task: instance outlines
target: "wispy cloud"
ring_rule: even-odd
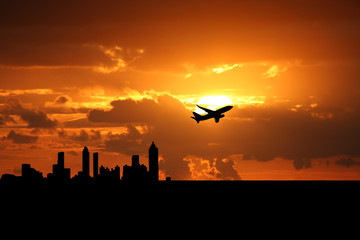
[[[140,57],[145,51],[144,49],[139,49],[133,50],[125,49],[122,47],[116,45],[113,47],[106,47],[102,45],[97,46],[106,56],[110,58],[112,64],[111,65],[101,64],[99,66],[95,66],[93,69],[98,72],[106,74],[118,71],[123,71],[127,69],[129,65],[130,64]]]
[[[281,73],[285,72],[287,69],[286,67],[280,68],[276,65],[271,66],[263,75],[265,78],[273,78],[277,76]]]
[[[0,89],[0,96],[6,97],[11,96],[29,94],[34,94],[43,95],[50,94],[54,94],[54,91],[51,89]]]
[[[229,70],[235,69],[233,68],[237,67],[241,67],[244,65],[240,64],[236,64],[230,65],[225,64],[219,67],[215,68],[214,69],[213,67],[212,72],[219,74]]]

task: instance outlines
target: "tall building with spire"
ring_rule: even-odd
[[[89,167],[90,163],[90,159],[89,152],[88,148],[85,146],[82,152],[82,172],[83,176],[89,176],[90,172],[90,168]]]
[[[151,181],[155,182],[159,180],[159,175],[158,158],[158,149],[154,143],[153,141],[149,149],[149,175],[150,181]]]

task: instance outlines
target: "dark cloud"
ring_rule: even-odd
[[[67,133],[62,129],[58,131],[58,136],[62,138],[80,142],[85,142],[96,141],[101,139],[101,136],[100,131],[95,130],[91,130],[88,132],[84,130],[79,130],[81,131],[77,134],[78,133]]]
[[[88,119],[93,122],[107,122],[124,123],[135,122],[133,121],[140,122],[153,122],[154,118],[161,117],[155,115],[149,114],[149,111],[154,111],[158,113],[161,112],[161,106],[154,101],[153,100],[145,99],[139,102],[137,102],[131,99],[125,100],[119,100],[111,102],[112,109],[109,111],[98,109],[91,110],[88,115]],[[138,111],[134,111],[130,114],[127,114],[128,109],[139,109]]]
[[[0,116],[4,116],[0,119],[7,120],[2,122],[4,123],[11,121],[12,122],[16,122],[10,115],[16,115],[20,117],[24,121],[28,124],[27,128],[36,128],[53,129],[57,125],[57,121],[49,119],[46,113],[36,107],[25,107],[18,99],[14,98],[9,98],[5,104],[5,105],[0,108]]]
[[[351,158],[342,158],[338,160],[335,163],[335,164],[346,167],[350,167],[356,165],[360,165],[360,162],[356,161]]]
[[[65,96],[61,95],[63,96],[58,96],[54,101],[55,104],[64,104],[69,101],[69,97],[67,96]]]
[[[360,51],[357,42],[359,42],[359,3],[355,1],[290,1],[282,0],[271,2],[262,0],[250,1],[180,1],[143,1],[76,1],[54,1],[50,3],[45,1],[35,1],[39,4],[30,4],[26,1],[2,1],[0,7],[0,25],[2,29],[0,41],[0,64],[21,66],[34,65],[56,66],[60,65],[85,66],[101,64],[112,64],[112,60],[97,48],[93,48],[91,44],[119,45],[130,48],[147,48],[148,62],[140,61],[136,63],[139,68],[173,68],[180,63],[191,61],[200,64],[261,60],[266,59],[303,58],[312,59],[335,58],[358,58]]]
[[[143,144],[143,138],[140,133],[133,125],[129,124],[127,127],[128,129],[128,133],[124,134],[113,134],[110,132],[107,137],[105,141],[105,147],[108,151],[126,153],[124,154],[130,155],[134,155],[142,153],[147,149],[144,148],[146,148]]]
[[[6,123],[11,122],[15,122],[15,121],[10,115],[6,114],[0,113],[0,126],[6,125]]]
[[[129,154],[138,151],[143,151],[144,145],[154,140],[158,145],[165,161],[160,165],[171,176],[189,175],[188,163],[182,160],[185,156],[192,155],[207,159],[224,159],[233,154],[242,154],[258,161],[269,161],[277,157],[294,160],[294,167],[298,170],[311,167],[311,158],[324,158],[344,154],[355,156],[360,156],[359,144],[360,126],[358,119],[359,115],[358,110],[348,112],[345,107],[326,109],[333,112],[323,112],[325,109],[312,107],[305,105],[294,110],[291,102],[285,103],[273,103],[232,109],[219,124],[209,121],[198,124],[190,118],[191,114],[179,100],[168,95],[158,96],[157,101],[146,99],[137,102],[129,99],[113,101],[111,110],[91,110],[88,116],[90,121],[103,122],[115,122],[129,124],[129,135],[109,135],[106,144],[108,150]],[[214,165],[224,178],[230,177],[235,179],[237,175],[234,169],[234,161],[218,161]],[[141,134],[130,124],[140,123],[148,125],[149,131]]]
[[[88,116],[89,121],[96,122],[106,122],[121,123],[125,124],[130,123],[141,123],[160,124],[160,122],[165,126],[169,125],[173,126],[181,122],[183,123],[189,112],[185,109],[183,104],[177,99],[169,95],[165,94],[160,96],[155,99],[148,99],[146,98],[140,101],[136,101],[132,99],[118,100],[111,102],[112,109],[108,111],[107,110],[95,109],[89,111]]]
[[[2,25],[6,26],[23,25],[66,25],[92,25],[96,23],[129,22],[136,22],[146,23],[146,20],[152,20],[150,24],[157,20],[163,20],[168,19],[172,21],[184,18],[185,21],[199,20],[203,17],[210,18],[212,15],[215,19],[226,14],[228,18],[237,18],[254,20],[262,16],[274,16],[268,21],[281,21],[285,18],[295,21],[301,20],[305,21],[324,20],[333,21],[341,19],[358,19],[359,17],[354,7],[358,5],[356,1],[331,1],[320,0],[316,2],[295,0],[291,2],[284,0],[277,0],[271,3],[265,0],[243,1],[229,0],[225,0],[220,3],[216,0],[200,0],[195,2],[190,0],[185,0],[181,3],[162,0],[155,0],[150,3],[143,0],[127,0],[119,2],[114,0],[106,0],[101,2],[80,0],[76,2],[65,0],[55,0],[50,3],[44,0],[36,0],[36,4],[31,4],[24,0],[19,2],[5,1],[1,1]],[[118,14],[120,9],[124,10],[122,14]],[[65,19],[63,12],[68,13]],[[257,16],[252,14],[257,11]],[[37,13],[37,17],[34,17],[34,13]],[[238,14],[239,11],[245,14]],[[14,16],[15,12],[19,16]],[[83,16],[88,16],[85,20]]]
[[[234,161],[227,159],[223,159],[221,160],[217,160],[215,166],[219,173],[217,177],[221,179],[228,180],[240,180],[241,178],[237,171],[234,169],[234,165],[235,165]]]
[[[198,137],[191,139],[188,133],[194,126],[190,120],[189,113],[180,101],[168,95],[163,95],[158,97],[157,101],[148,99],[144,99],[140,101],[135,101],[130,99],[114,101],[111,104],[113,108],[109,111],[101,110],[91,110],[88,115],[89,121],[100,122],[118,122],[128,126],[128,134],[110,134],[105,142],[106,148],[109,150],[127,154],[146,153],[146,144],[150,145],[152,141],[155,141],[164,157],[165,161],[160,164],[161,168],[166,169],[166,173],[177,179],[190,177],[189,169],[186,162],[181,160],[189,153],[184,149],[188,149],[190,145],[193,150],[198,145],[194,143]],[[132,125],[137,123],[147,124],[149,132],[142,134]]]
[[[302,169],[311,168],[311,160],[309,159],[295,159],[294,162],[294,166],[296,170]]]
[[[66,128],[90,128],[107,127],[120,127],[124,125],[123,123],[105,122],[93,122],[89,121],[87,117],[83,117],[85,118],[82,118],[74,120],[66,121],[62,123]]]
[[[61,95],[57,97],[53,101],[49,102],[45,102],[43,109],[48,113],[63,114],[82,113],[86,113],[90,110],[89,109],[77,103],[73,103],[72,98],[66,95]]]
[[[33,136],[24,134],[16,133],[15,131],[11,130],[8,134],[7,136],[2,138],[4,140],[10,140],[14,143],[19,144],[25,144],[34,143],[38,140],[38,136]]]

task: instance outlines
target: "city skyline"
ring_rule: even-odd
[[[110,169],[101,165],[99,169],[99,152],[93,152],[92,156],[93,173],[91,177],[90,172],[90,150],[85,145],[82,152],[82,156],[81,160],[82,164],[82,169],[71,178],[71,168],[65,168],[65,152],[58,152],[58,156],[57,163],[53,165],[52,172],[48,173],[45,178],[42,173],[31,167],[31,165],[27,163],[23,163],[21,166],[21,176],[16,176],[8,173],[4,174],[0,177],[0,183],[7,184],[42,184],[46,183],[51,184],[67,184],[71,183],[86,184],[119,184],[120,182],[131,183],[155,183],[159,181],[158,174],[159,170],[158,165],[158,149],[153,140],[149,150],[148,164],[149,172],[144,164],[140,164],[140,160],[139,155],[132,155],[132,163],[129,167],[126,163],[123,167],[122,176],[120,174],[120,165]],[[170,181],[171,177],[166,177],[166,181]]]

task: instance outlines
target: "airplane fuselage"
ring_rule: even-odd
[[[201,121],[207,120],[213,118],[214,118],[216,123],[218,123],[221,117],[222,118],[226,116],[222,113],[224,113],[232,109],[234,107],[232,106],[226,106],[217,110],[211,110],[197,105],[199,108],[207,112],[207,114],[205,115],[201,115],[195,112],[193,112],[194,117],[190,117],[196,120],[198,124]]]

